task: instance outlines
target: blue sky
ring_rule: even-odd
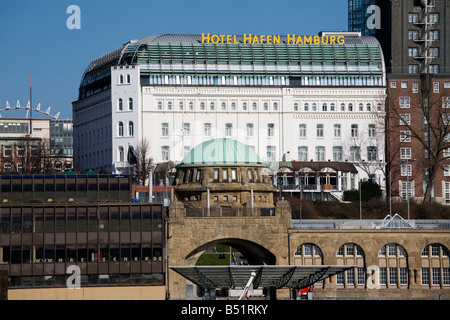
[[[265,34],[282,35],[286,34],[315,35],[321,31],[347,31],[347,0],[275,0],[229,0],[225,1],[211,0],[168,0],[162,1],[146,0],[109,1],[103,0],[0,0],[0,109],[4,109],[7,100],[13,108],[18,99],[23,107],[29,99],[30,73],[32,77],[32,97],[34,108],[40,102],[42,111],[51,106],[51,115],[60,112],[60,118],[72,118],[72,102],[77,99],[79,83],[85,68],[92,60],[117,48],[129,40],[142,38],[148,35],[169,33],[252,34]],[[81,11],[81,30],[69,30],[65,24],[70,15],[66,12],[69,5],[77,5]],[[1,113],[2,117],[25,116],[25,112],[8,111]]]

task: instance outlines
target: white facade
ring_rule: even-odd
[[[384,120],[385,76],[381,52],[377,42],[370,38],[349,37],[346,50],[359,54],[351,58],[342,58],[343,47],[310,47],[311,51],[303,51],[304,47],[288,47],[291,55],[300,54],[297,58],[299,63],[286,66],[288,55],[280,56],[280,63],[268,59],[265,65],[256,65],[263,57],[257,53],[249,55],[247,46],[221,47],[220,57],[208,64],[203,59],[211,59],[204,50],[213,50],[214,46],[198,44],[197,35],[162,35],[129,42],[121,48],[93,61],[86,70],[80,88],[80,98],[73,103],[74,117],[74,152],[78,170],[94,169],[127,174],[129,166],[127,156],[130,147],[136,150],[144,139],[149,143],[150,155],[156,164],[167,161],[181,161],[188,151],[206,140],[225,137],[235,139],[252,147],[264,161],[274,166],[283,161],[323,161],[352,162],[359,171],[359,178],[372,178],[384,186]],[[308,60],[313,51],[324,56],[322,64]],[[283,46],[268,48],[282,54]],[[227,63],[228,55],[234,55]],[[238,55],[236,49],[246,57]],[[243,71],[240,75],[235,70]]]

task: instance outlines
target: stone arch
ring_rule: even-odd
[[[203,244],[190,252],[185,258],[186,260],[190,258],[212,246],[218,244],[224,244],[232,247],[236,249],[243,254],[251,265],[276,265],[276,256],[266,248],[254,242],[248,240],[236,238],[223,238],[221,239],[217,239]]]

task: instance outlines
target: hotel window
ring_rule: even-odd
[[[312,111],[315,111],[313,112],[317,111],[317,107],[316,103],[313,103],[312,106]]]
[[[325,102],[322,106],[322,111],[326,112],[327,110],[327,105]]]
[[[304,111],[309,111],[309,105],[310,104],[306,103],[304,105]]]
[[[268,137],[270,137],[274,136],[275,131],[274,133],[275,128],[274,130],[274,125],[273,123],[269,123],[268,126]]]
[[[162,110],[162,103],[160,100],[157,105],[158,110]]]
[[[222,110],[226,110],[226,103],[224,102],[223,101],[221,105],[222,109]]]
[[[351,111],[349,112],[353,111],[353,105],[354,104],[350,103],[348,105],[348,111]]]
[[[319,137],[323,137],[324,135],[324,125],[322,124],[317,124],[316,127],[316,136]]]
[[[204,126],[204,136],[211,136],[211,124],[209,123],[205,123]]]
[[[162,161],[168,161],[169,159],[169,153],[170,149],[169,146],[162,146],[161,149],[162,154],[161,152]]]
[[[400,131],[400,142],[411,142],[411,131]]]
[[[378,156],[377,147],[373,146],[369,146],[368,148],[367,146],[367,160],[370,161],[378,161]]]
[[[132,111],[133,109],[133,98],[129,98],[128,103],[128,110]]]
[[[345,105],[343,102],[341,105],[341,111],[345,111]]]
[[[118,136],[122,137],[124,135],[124,131],[123,124],[124,123],[120,122],[118,124]]]
[[[370,138],[374,138],[376,133],[376,126],[373,124],[369,124],[368,129],[368,135]]]
[[[252,104],[252,110],[255,111],[257,110],[257,104],[258,103],[254,102]]]
[[[358,124],[352,124],[351,127],[351,137],[353,138],[357,138],[358,136]]]
[[[119,146],[118,149],[118,160],[121,162],[125,161],[124,160],[124,148],[121,146]]]
[[[400,158],[403,159],[411,159],[411,148],[400,148]]]
[[[298,103],[294,103],[294,111],[298,111]]]
[[[359,105],[359,111],[362,112],[363,110],[363,105],[361,102]]]
[[[268,103],[266,102],[264,102],[263,106],[263,110],[266,111],[268,110]]]
[[[325,161],[325,147],[323,146],[317,146],[316,149],[316,161]]]
[[[278,110],[278,104],[279,103],[275,102],[273,104],[273,110],[276,111]]]
[[[266,150],[267,152],[266,151],[267,158],[269,161],[273,161],[277,158],[275,157],[276,151],[276,147],[274,146],[267,146]]]
[[[215,108],[215,106],[214,102],[211,102],[210,105],[210,109],[212,112]]]
[[[170,100],[167,104],[168,110],[172,110],[172,103]]]
[[[119,98],[118,103],[118,110],[121,111],[123,110],[123,102],[122,98]]]
[[[129,121],[128,126],[128,135],[130,136],[134,136],[134,125],[132,121]]]
[[[300,124],[299,127],[299,137],[301,138],[305,138],[306,136],[306,124]]]
[[[189,110],[194,110],[194,104],[191,100],[191,102],[189,102]]]
[[[168,136],[169,134],[168,129],[169,131],[169,124],[167,123],[162,123],[162,136]]]
[[[183,135],[186,136],[190,136],[190,123],[183,123]]]
[[[200,110],[203,110],[201,111],[205,110],[205,104],[206,103],[202,102],[200,104]]]
[[[184,108],[183,103],[181,100],[179,103],[179,110],[183,110]]]
[[[334,137],[338,138],[341,137],[341,125],[339,124],[334,124]]]
[[[231,123],[227,123],[225,126],[225,136],[230,137],[232,136],[232,125]]]
[[[298,147],[298,160],[301,161],[307,161],[308,159],[308,147],[306,146],[302,146]]]
[[[343,148],[340,146],[334,146],[333,149],[333,161],[342,161],[343,159]]]
[[[330,111],[335,111],[335,105],[336,104],[332,103],[330,105]]]
[[[253,137],[253,131],[254,127],[253,123],[249,123],[246,125],[247,133],[247,137]]]
[[[356,146],[352,146],[351,148],[350,146],[350,161],[354,162],[359,161],[360,161],[361,157],[360,156],[360,147]]]
[[[242,107],[242,108],[245,112],[247,109],[247,103],[245,102],[243,102]]]

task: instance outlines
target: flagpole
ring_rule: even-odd
[[[32,82],[31,71],[30,74],[30,136],[32,133]]]

